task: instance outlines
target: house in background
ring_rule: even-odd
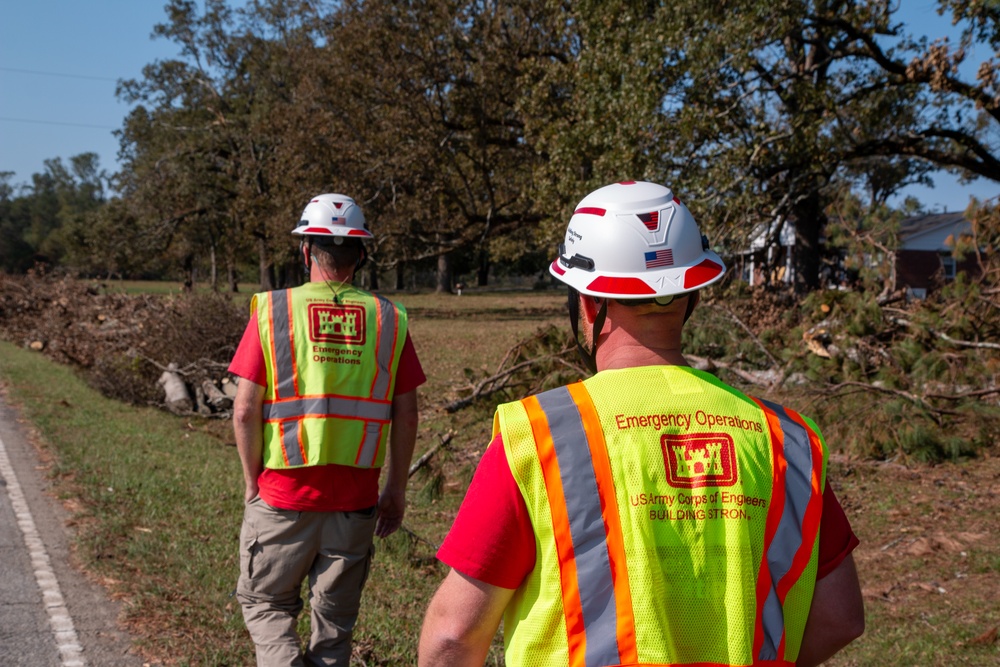
[[[753,231],[748,239],[748,246],[737,254],[741,278],[751,286],[780,283],[791,284],[794,278],[793,255],[795,243],[795,230],[794,223],[789,221],[774,221],[770,225],[760,224]]]
[[[915,298],[925,298],[927,294],[953,279],[960,272],[977,275],[980,269],[974,255],[957,262],[953,254],[956,241],[972,234],[972,227],[962,212],[917,215],[901,221],[899,231],[899,245],[893,260],[895,289],[906,289]],[[759,224],[748,238],[747,246],[736,254],[736,260],[740,277],[751,286],[765,284],[792,283],[794,278],[795,223],[774,221],[769,225]],[[842,263],[834,257],[822,268],[824,286],[843,289],[850,284]],[[869,257],[868,262],[883,263],[886,259],[880,255]]]
[[[972,226],[961,211],[917,216],[905,219],[900,223],[899,238],[900,243],[895,255],[895,289],[906,288],[915,298],[925,298],[928,292],[938,288],[961,272],[977,275],[980,269],[975,256],[968,256],[958,262],[953,255],[956,240],[971,236]]]

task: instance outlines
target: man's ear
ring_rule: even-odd
[[[302,255],[304,266],[308,275],[311,268],[311,245],[307,243],[303,240],[300,244],[300,252]]]
[[[582,305],[581,312],[586,322],[591,325],[595,322],[599,309],[600,305],[596,298],[588,295],[580,294],[579,297]]]

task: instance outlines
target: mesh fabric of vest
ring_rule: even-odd
[[[384,298],[347,285],[332,287],[325,283],[311,282],[290,290],[297,397],[325,396],[370,399],[374,376],[378,371],[391,373],[387,395],[379,398],[382,403],[391,404],[397,369],[407,331],[406,309],[397,304],[391,304],[396,313],[397,323],[391,367],[380,370],[375,359],[379,327],[378,300],[388,303]],[[371,461],[357,461],[356,457],[368,423],[361,419],[333,418],[318,416],[308,416],[299,420],[299,439],[305,465],[337,464],[360,467],[381,467],[384,461],[389,429],[388,421],[380,425],[377,456]],[[334,305],[364,309],[365,340],[352,342],[317,342],[309,339],[308,308],[309,304]],[[267,373],[266,402],[276,399],[276,367],[273,351],[274,339],[268,309],[271,292],[254,295],[251,308],[256,311]],[[267,468],[303,467],[291,465],[283,459],[281,430],[276,422],[264,422],[264,461]],[[273,313],[274,317],[288,317],[288,313]],[[294,397],[282,394],[282,400]]]
[[[724,665],[752,665],[757,605],[756,583],[764,548],[767,507],[771,501],[773,460],[770,434],[763,411],[749,398],[710,375],[682,367],[660,366],[602,372],[584,382],[600,418],[613,476],[628,571],[639,662],[654,664],[710,663]],[[510,468],[526,502],[536,535],[537,565],[518,590],[505,618],[506,663],[514,667],[544,667],[568,664],[568,646],[551,509],[526,410],[521,402],[500,405],[493,428],[501,430]],[[677,446],[668,436],[726,434],[735,446],[736,477],[724,484],[680,488],[668,481],[668,457],[665,447]],[[787,659],[795,660],[814,585],[816,556],[814,547],[810,566],[786,598]]]

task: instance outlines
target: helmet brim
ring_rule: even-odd
[[[600,297],[626,299],[640,299],[683,294],[701,289],[721,280],[726,271],[725,264],[717,254],[710,250],[704,250],[694,263],[683,266],[671,266],[655,271],[647,271],[640,277],[633,274],[619,275],[566,266],[558,257],[550,264],[549,271],[552,276],[583,294]]]

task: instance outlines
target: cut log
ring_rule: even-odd
[[[237,394],[238,378],[224,378],[222,381],[222,391],[231,399],[235,399]]]
[[[208,416],[212,414],[212,410],[207,403],[204,391],[201,386],[195,386],[195,399],[198,413],[204,416]]]
[[[221,390],[210,380],[206,379],[202,384],[202,389],[208,404],[214,410],[227,410],[231,408],[233,403],[233,399]]]
[[[163,387],[165,394],[165,402],[167,409],[176,414],[189,414],[193,408],[193,402],[189,391],[181,376],[177,371],[177,365],[172,362],[160,377],[157,383]]]

